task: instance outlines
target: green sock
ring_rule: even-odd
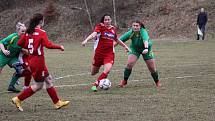
[[[11,80],[9,86],[14,86],[15,84],[19,78],[20,77],[18,77],[14,75],[13,75]]]
[[[155,83],[157,83],[159,79],[159,76],[157,71],[153,73],[151,73],[151,77],[152,76]]]
[[[132,71],[132,69],[125,68],[124,73],[124,80],[127,81]]]

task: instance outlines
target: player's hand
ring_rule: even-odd
[[[3,55],[9,56],[10,55],[10,51],[6,50],[1,51],[5,54]]]
[[[143,54],[149,53],[148,52],[148,48],[147,48],[143,50],[142,53]]]
[[[64,51],[64,47],[65,46],[61,45],[61,49],[59,50]]]
[[[26,55],[29,55],[29,51],[26,49],[22,48],[22,53]]]
[[[87,40],[85,40],[81,43],[83,47],[84,46],[85,46],[87,42]]]

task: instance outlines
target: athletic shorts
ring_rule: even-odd
[[[45,78],[49,76],[48,70],[45,64],[45,61],[44,56],[30,56],[29,59],[29,64],[32,74],[33,77],[36,82],[44,82],[45,80]]]
[[[132,51],[127,54],[131,55],[129,54],[135,55],[138,59],[141,54],[144,60],[148,60],[153,59],[155,58],[154,55],[154,54],[152,50],[152,46],[149,46],[148,49],[148,53],[144,54],[141,53],[143,52],[138,51],[134,48],[130,48],[131,50]]]
[[[93,59],[93,64],[92,62],[93,66],[100,67],[105,64],[109,63],[114,64],[115,53],[114,55],[114,53],[106,54],[102,55],[104,54],[95,53]]]
[[[6,65],[9,65],[11,68],[12,64],[13,64],[17,62],[18,62],[18,58],[16,57],[12,57],[12,58],[4,56],[5,55],[0,54],[0,68],[2,68]]]

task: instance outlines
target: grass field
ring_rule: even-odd
[[[109,91],[100,90],[96,93],[90,91],[90,84],[95,80],[98,75],[93,77],[89,75],[92,55],[92,44],[88,44],[87,47],[81,47],[79,43],[64,43],[66,51],[62,52],[55,50],[46,50],[46,62],[50,72],[56,80],[54,84],[57,88],[59,96],[63,99],[70,100],[71,104],[66,108],[59,110],[55,110],[51,101],[45,90],[40,91],[30,98],[24,101],[23,104],[24,112],[18,112],[15,107],[11,103],[11,98],[17,94],[15,94],[6,92],[9,78],[11,77],[13,70],[6,67],[0,77],[0,121],[71,121],[215,121],[215,75],[215,40],[201,41],[170,41],[154,41],[154,49],[156,57],[157,68],[160,74],[162,87],[157,90],[143,60],[141,57],[134,68],[127,87],[118,89],[117,84],[123,77],[123,70],[126,64],[127,56],[121,47],[116,47],[116,57],[115,64],[108,78],[110,79],[113,85]],[[21,85],[18,87],[21,89]]]

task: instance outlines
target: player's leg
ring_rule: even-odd
[[[112,63],[107,63],[105,64],[104,65],[104,70],[97,79],[97,81],[99,81],[105,78],[107,78],[108,75],[113,65]]]
[[[156,69],[156,66],[154,57],[154,53],[152,52],[152,48],[153,47],[149,46],[149,52],[147,54],[143,55],[143,58],[145,61],[149,71],[151,72],[151,75],[157,87],[160,87],[161,86],[158,73]]]
[[[98,67],[99,67],[104,64],[104,71],[99,75],[97,79],[93,84],[92,88],[90,88],[94,91],[97,91],[97,88],[99,84],[100,80],[101,80],[107,77],[114,63],[114,55],[115,57],[114,53],[109,53],[111,54],[108,54],[104,56],[99,56],[99,58],[95,61],[94,65]]]
[[[96,75],[99,71],[100,67],[99,67],[92,65],[91,70],[91,74],[92,76]]]
[[[25,89],[29,87],[32,77],[31,71],[29,65],[29,57],[27,55],[23,55],[23,53],[20,53],[19,57],[19,61],[23,64],[22,65],[26,72],[31,72],[29,74],[27,73],[23,75],[24,77],[24,85],[23,89]]]
[[[22,75],[24,78],[24,85],[23,90],[28,88],[30,84],[32,78],[32,74],[29,66],[23,65],[23,66],[25,69],[24,73]]]
[[[48,75],[45,79],[46,87],[47,92],[52,100],[56,109],[59,109],[63,107],[68,105],[70,101],[64,101],[60,100],[57,94],[55,87],[53,85],[53,80],[51,76],[52,75]]]
[[[15,84],[16,84],[18,80],[21,76],[24,70],[24,67],[23,69],[22,65],[18,60],[18,58],[11,58],[11,59],[8,64],[10,67],[14,68],[16,72],[14,73],[11,79],[9,84],[8,91],[14,92],[17,93],[21,91],[15,88]]]
[[[95,53],[92,61],[91,71],[91,75],[93,76],[97,74],[98,73],[101,66],[102,65],[103,65],[102,61],[103,63],[103,56],[101,56]]]
[[[159,75],[156,69],[155,63],[155,59],[148,59],[150,60],[145,60],[146,64],[148,68],[151,73],[151,75],[157,87],[160,87],[161,86],[159,78]]]
[[[8,91],[17,93],[21,91],[17,89],[16,90],[15,85],[20,77],[21,76],[17,76],[19,75],[15,72],[12,77],[9,84],[8,89]]]
[[[44,65],[40,63],[38,63],[34,65],[30,65],[30,68],[32,72],[32,75],[36,83],[28,88],[24,90],[17,96],[13,98],[12,97],[12,102],[15,104],[18,109],[18,110],[23,111],[23,108],[21,106],[21,102],[33,95],[33,94],[41,89],[42,89],[44,83],[44,79],[45,80],[43,75],[44,71]],[[31,62],[35,62],[34,60]]]
[[[139,57],[139,54],[132,53],[134,54],[129,54],[128,57],[126,68],[124,70],[124,79],[120,81],[119,87],[124,87],[126,85],[129,78],[131,74],[133,66],[135,65]]]
[[[33,95],[33,94],[41,89],[42,89],[44,82],[36,82],[35,84],[22,91],[18,96],[12,98],[13,105],[14,103],[19,111],[23,111],[23,109],[21,105],[21,102]]]

